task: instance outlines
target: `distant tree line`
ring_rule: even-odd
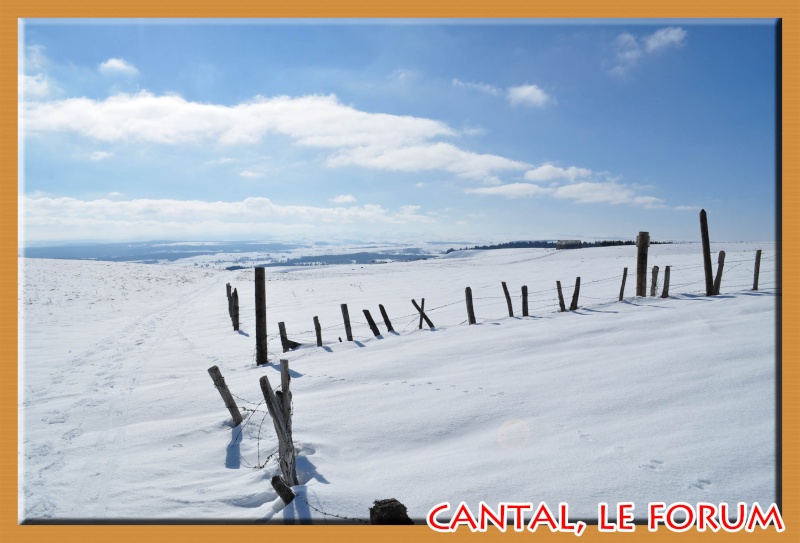
[[[447,254],[459,250],[486,250],[516,248],[537,248],[556,249],[556,241],[541,241],[515,241],[498,244],[486,245],[477,245],[473,247],[466,247],[459,249],[450,248],[444,253]],[[631,240],[602,240],[604,241],[586,242],[582,242],[582,248],[597,247],[602,247],[628,245],[635,245],[635,241]],[[673,242],[660,242],[651,240],[650,244],[670,244]]]

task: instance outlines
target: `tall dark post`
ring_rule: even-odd
[[[650,294],[651,297],[655,297],[656,293],[659,268],[658,266],[653,266],[652,273],[651,287]]]
[[[669,296],[670,269],[670,266],[666,266],[665,271],[664,279],[664,283],[661,298],[668,298]]]
[[[256,339],[256,361],[257,365],[268,364],[268,359],[266,304],[266,284],[265,269],[262,267],[255,267],[255,309],[256,327],[255,331]]]
[[[390,333],[394,332],[394,330],[386,310],[382,304],[379,304],[379,309],[380,311],[388,332]]]
[[[718,258],[718,266],[716,276],[714,281],[713,290],[713,295],[719,295],[720,291],[721,280],[723,272],[725,257],[725,251],[720,251]]]
[[[755,263],[754,276],[753,290],[758,290],[759,275],[760,269],[761,255],[762,251],[760,248],[756,253]]]
[[[364,309],[363,312],[370,328],[370,329],[375,337],[380,336],[380,332],[376,324],[370,313],[368,309]]]
[[[527,286],[522,286],[522,312],[523,316],[529,316],[528,309],[528,291]]]
[[[701,238],[702,244],[703,258],[705,275],[706,291],[706,296],[712,296],[714,292],[714,285],[710,246],[706,211],[703,208],[700,213]]]
[[[238,291],[234,288],[232,295],[232,323],[234,332],[239,330],[239,302]]]
[[[476,324],[476,320],[474,312],[471,287],[466,287],[465,292],[466,303],[467,307],[468,319],[468,325]]]
[[[559,304],[561,313],[566,311],[566,309],[563,294],[561,285],[560,280],[556,282]]]
[[[341,308],[345,329],[347,341],[353,341],[353,337],[352,333],[351,326],[347,304],[341,304]]]
[[[647,264],[649,240],[649,232],[641,231],[637,238],[637,246],[638,250],[637,255],[637,279],[636,296],[646,297],[647,275]]]
[[[502,287],[507,304],[508,311],[509,315],[509,317],[513,317],[513,309],[511,299],[508,288],[505,282],[502,282]]]
[[[626,281],[628,269],[629,268],[625,267],[623,273],[622,281],[620,291],[619,297],[619,301],[622,302],[623,300]]]
[[[316,336],[317,346],[321,348],[322,344],[321,328],[319,320],[317,316],[314,316],[313,319],[315,330]]]
[[[580,277],[576,277],[575,287],[572,300],[570,307],[570,311],[574,311],[578,309],[578,304],[580,288]]]

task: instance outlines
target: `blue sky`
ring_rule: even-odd
[[[99,22],[26,20],[20,34],[20,117],[21,135],[20,230],[23,243],[55,241],[217,240],[507,241],[521,239],[629,239],[646,229],[655,240],[699,240],[699,208],[708,212],[712,240],[774,240],[775,212],[775,27],[773,21],[703,24],[685,20],[589,23],[585,21],[355,21]]]

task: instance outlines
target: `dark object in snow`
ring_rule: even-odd
[[[271,478],[271,483],[274,489],[279,496],[284,502],[287,505],[293,501],[295,497],[295,495],[292,490],[283,480],[280,476],[276,475]]]
[[[383,500],[375,500],[373,507],[369,507],[370,519],[370,525],[410,525],[415,524],[408,516],[406,507],[396,499],[392,498]]]

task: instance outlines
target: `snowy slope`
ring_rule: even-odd
[[[727,254],[721,297],[706,298],[699,244],[653,245],[648,265],[671,266],[670,298],[634,298],[636,248],[618,247],[561,251],[539,250],[458,251],[439,259],[404,263],[267,270],[267,309],[271,359],[287,358],[291,368],[300,499],[285,509],[268,482],[278,469],[275,434],[257,381],[265,374],[277,385],[277,367],[255,367],[253,270],[227,272],[183,266],[21,259],[20,324],[23,346],[20,369],[20,520],[109,519],[195,519],[339,522],[336,516],[365,519],[372,501],[395,496],[417,520],[439,502],[568,501],[572,517],[595,518],[597,502],[635,501],[640,519],[647,501],[770,502],[775,501],[775,397],[776,249],[773,243],[713,245]],[[218,365],[245,415],[246,424],[234,428],[206,369]],[[582,277],[578,312],[559,313],[554,281],[561,280],[568,306],[576,275]],[[226,281],[239,290],[242,330],[233,332],[227,314]],[[420,329],[410,299],[424,299],[436,330]],[[277,334],[279,320],[303,347],[282,355]],[[467,326],[463,290],[472,287],[478,325]],[[339,304],[348,303],[356,342],[346,342]],[[763,249],[759,292],[751,291],[755,248]],[[398,333],[386,334],[377,305],[384,304]],[[384,335],[374,338],[361,311],[369,308]],[[521,318],[520,286],[529,289],[531,317]],[[500,282],[506,281],[512,293],[515,317],[508,316]],[[312,317],[320,316],[325,346],[315,347]],[[628,266],[625,302],[617,303],[622,268]]]

